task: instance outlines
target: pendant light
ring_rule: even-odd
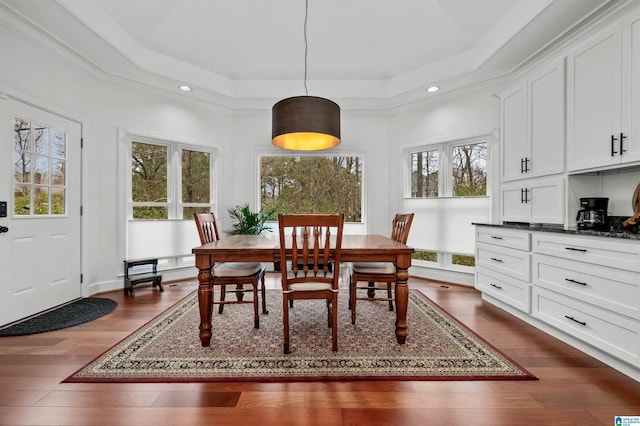
[[[308,0],[305,1],[304,40],[305,45],[304,64],[304,84],[306,96],[298,96],[284,99],[276,103],[272,109],[272,144],[283,149],[298,150],[320,150],[332,148],[340,144],[340,107],[334,102],[328,99],[308,95],[307,82],[307,52],[308,48],[307,35]]]

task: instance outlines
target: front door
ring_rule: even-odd
[[[81,148],[80,144],[81,132],[80,124],[10,98],[0,100],[0,202],[6,202],[6,217],[0,204],[0,243],[0,326],[81,297],[81,219],[80,210]]]

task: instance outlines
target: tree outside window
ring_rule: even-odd
[[[438,149],[427,150],[411,153],[411,196],[414,198],[437,197],[439,184],[438,180],[439,162],[439,153]]]
[[[132,219],[191,219],[194,212],[203,213],[212,211],[211,190],[211,153],[187,148],[176,143],[160,144],[132,141],[131,146],[131,177],[132,199]],[[173,158],[179,158],[179,161],[172,161]]]
[[[486,171],[486,156],[487,146],[485,142],[456,146],[452,148],[453,196],[475,196],[486,195],[486,180],[487,176]]]
[[[23,119],[14,118],[14,148],[13,152],[14,174],[14,216],[29,216],[60,215],[65,214],[66,169],[66,134],[62,131]]]
[[[263,210],[275,209],[277,213],[324,213],[331,214],[344,213],[346,222],[362,222],[362,158],[357,156],[265,156],[260,159],[260,190],[261,206]]]

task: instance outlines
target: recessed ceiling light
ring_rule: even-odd
[[[182,85],[178,87],[180,88],[179,89],[185,92],[189,92],[193,90],[190,86],[186,85]]]
[[[440,87],[438,86],[431,86],[426,89],[427,92],[432,93],[436,92],[440,90]]]

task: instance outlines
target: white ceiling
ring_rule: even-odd
[[[195,90],[189,95],[237,106],[242,99],[274,99],[305,93],[304,84],[305,47],[304,36],[305,0],[0,0],[0,6],[88,63],[94,69],[107,75],[175,91],[179,83],[190,84]],[[500,76],[515,70],[534,55],[604,6],[616,2],[609,0],[308,0],[307,42],[308,94],[347,99],[386,100],[395,99],[395,103],[425,95],[424,88],[433,84],[441,85],[444,91]]]

